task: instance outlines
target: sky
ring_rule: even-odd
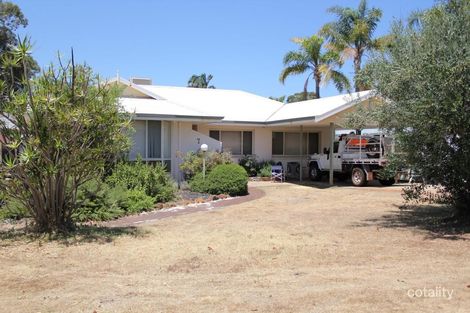
[[[42,68],[57,60],[57,53],[68,59],[72,47],[77,61],[87,63],[102,77],[115,78],[117,71],[122,78],[139,77],[149,77],[156,85],[186,86],[190,75],[204,73],[214,75],[212,82],[217,88],[243,90],[263,96],[274,96],[289,95],[302,90],[306,76],[290,77],[283,86],[277,79],[283,67],[282,60],[285,53],[297,48],[290,38],[309,36],[316,33],[323,24],[334,20],[334,16],[325,11],[333,5],[357,7],[359,0],[350,1],[342,0],[329,1],[309,0],[163,0],[156,1],[134,0],[77,0],[73,1],[45,0],[40,1],[26,0],[11,0],[20,7],[29,21],[28,28],[19,31],[21,36],[30,36],[34,45],[33,56]],[[383,17],[376,32],[377,36],[387,34],[393,19],[405,19],[412,11],[430,8],[435,0],[369,0],[369,7],[377,7],[383,10]],[[321,88],[322,97],[339,94],[332,84]],[[341,70],[351,77],[353,70],[351,64],[347,63]],[[313,91],[314,83],[310,81],[309,90]]]

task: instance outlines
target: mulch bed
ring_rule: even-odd
[[[234,205],[249,201],[255,200],[264,196],[264,192],[256,187],[249,187],[248,194],[249,195],[236,197],[229,197],[225,195],[220,195],[216,196],[204,194],[183,191],[181,202],[170,202],[163,204],[166,207],[156,211],[146,212],[136,215],[127,216],[111,221],[100,223],[100,225],[110,227],[115,227],[136,226],[170,217],[205,211],[209,211]],[[190,202],[184,205],[185,201],[189,201]]]

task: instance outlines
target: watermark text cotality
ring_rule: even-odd
[[[443,298],[449,300],[453,299],[452,298],[454,293],[454,289],[448,289],[444,287],[440,286],[436,286],[432,288],[427,287],[419,288],[414,288],[408,289],[407,293],[408,297],[413,298]]]

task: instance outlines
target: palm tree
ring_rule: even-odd
[[[374,39],[373,34],[382,16],[382,11],[377,8],[367,8],[367,0],[361,0],[357,9],[346,7],[335,6],[328,9],[328,12],[334,14],[338,17],[337,21],[326,23],[318,33],[328,40],[328,48],[341,54],[341,61],[348,59],[353,59],[355,78],[355,90],[359,91],[363,90],[363,86],[356,78],[361,69],[362,60],[365,52],[380,48],[387,38]]]
[[[192,75],[190,79],[188,81],[188,87],[197,88],[206,88],[215,89],[215,86],[209,84],[213,77],[210,73],[207,77],[205,73],[200,74],[202,75]]]
[[[289,51],[284,57],[283,62],[285,67],[282,71],[279,78],[280,82],[284,84],[285,81],[288,76],[308,73],[304,86],[304,100],[306,100],[308,83],[311,77],[315,82],[315,94],[320,99],[320,86],[327,84],[331,79],[339,91],[350,90],[350,85],[349,81],[345,75],[334,69],[341,66],[339,56],[336,52],[330,51],[324,52],[322,48],[324,39],[314,35],[308,38],[294,38],[293,41],[299,45],[298,51]]]

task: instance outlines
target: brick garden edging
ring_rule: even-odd
[[[207,211],[224,208],[229,206],[238,204],[258,199],[264,196],[266,194],[261,189],[254,187],[249,187],[248,191],[249,195],[243,196],[235,197],[216,200],[203,203],[198,203],[182,206],[178,206],[149,212],[145,212],[137,215],[126,216],[118,219],[98,224],[102,226],[113,227],[138,226],[144,224],[149,223],[166,218],[171,217],[193,213]]]

